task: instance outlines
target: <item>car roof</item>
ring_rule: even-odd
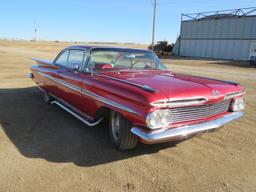
[[[121,47],[115,46],[105,46],[89,45],[76,45],[72,46],[66,47],[66,49],[98,49],[96,48],[101,49],[99,48],[105,49],[109,49],[113,50],[114,49],[118,50],[122,49],[125,50],[129,50],[133,51],[131,50],[137,51],[135,50],[139,51],[137,50],[142,51],[147,51],[151,52],[151,50],[144,49],[134,48],[123,47],[119,46]]]

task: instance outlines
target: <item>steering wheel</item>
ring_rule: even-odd
[[[137,65],[141,63],[145,65],[144,66],[140,68],[148,69],[146,68],[152,68],[152,65],[153,63],[148,64],[148,62],[140,60],[136,60],[138,61],[134,61],[130,66],[130,68],[132,68]],[[112,60],[111,64],[114,65],[115,65],[115,64],[120,57],[121,59],[122,55],[120,54],[118,55]]]
[[[144,65],[143,69],[144,67],[144,69],[149,68],[151,68],[151,66],[149,66],[147,62],[138,60],[136,61],[133,63],[132,62],[131,68],[132,68],[138,64],[143,63]]]
[[[118,61],[117,60],[123,55],[119,54],[111,61],[111,64],[116,65],[114,64]]]

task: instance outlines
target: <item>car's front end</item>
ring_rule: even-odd
[[[147,144],[163,142],[173,140],[181,140],[192,136],[201,133],[215,130],[234,120],[235,120],[243,116],[243,110],[245,106],[244,91],[242,88],[240,91],[229,93],[223,95],[214,90],[212,93],[213,98],[218,101],[211,101],[210,96],[208,97],[189,98],[177,100],[164,100],[151,103],[153,110],[147,114],[146,120],[147,128],[135,127],[131,129],[132,133],[135,134],[138,139]]]

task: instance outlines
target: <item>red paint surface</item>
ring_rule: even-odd
[[[149,111],[155,110],[155,108],[149,105],[152,102],[165,99],[178,99],[198,97],[204,97],[208,98],[208,103],[213,103],[223,100],[225,94],[232,92],[242,91],[243,87],[239,85],[235,85],[220,81],[180,74],[174,74],[167,70],[143,71],[136,71],[115,72],[107,71],[104,75],[115,78],[128,81],[142,85],[146,85],[156,90],[155,92],[146,91],[138,87],[119,81],[104,77],[82,72],[76,72],[70,69],[59,67],[54,67],[45,63],[41,63],[41,65],[33,66],[32,68],[32,72],[34,76],[34,81],[47,91],[64,100],[84,113],[94,118],[98,110],[104,106],[119,112],[133,123],[134,126],[146,127],[145,119]],[[55,82],[46,77],[36,72],[40,72],[59,79],[108,99],[128,108],[136,112],[136,114],[128,112],[119,108],[114,107],[91,97],[89,97]],[[214,119],[226,114],[221,114],[214,117],[190,122],[179,123],[179,125],[173,125],[173,127],[196,123]],[[218,90],[221,94],[217,97],[213,97],[212,92],[214,90]],[[86,49],[91,47],[82,47]],[[109,67],[105,64],[107,69]]]

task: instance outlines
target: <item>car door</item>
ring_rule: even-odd
[[[86,51],[84,50],[74,49],[70,49],[69,52],[67,59],[66,65],[62,65],[59,70],[58,72],[59,80],[59,84],[61,92],[60,100],[61,98],[65,104],[72,108],[76,109],[81,110],[81,93],[82,79],[80,69],[81,69],[86,57]]]
[[[82,97],[81,106],[83,113],[87,115],[87,118],[91,119],[95,117],[97,112],[99,102],[98,104],[98,101],[102,99],[98,96],[100,95],[97,85],[101,84],[101,81],[98,80],[98,76],[93,73],[94,67],[91,62],[91,56],[88,56],[83,68],[83,73],[81,73],[82,81],[82,93],[83,93],[81,97]],[[100,60],[101,58],[99,57],[98,59]],[[88,51],[88,55],[90,54]]]
[[[61,69],[67,65],[67,61],[69,53],[69,50],[64,49],[64,50],[59,53],[53,63],[55,63],[53,64],[59,67],[55,68],[49,68],[47,74],[50,78],[47,83],[47,88],[49,92],[50,93],[54,96],[58,98],[61,98],[62,96],[62,87],[60,83],[59,83],[61,78],[62,78],[60,74],[61,74],[63,69]]]

